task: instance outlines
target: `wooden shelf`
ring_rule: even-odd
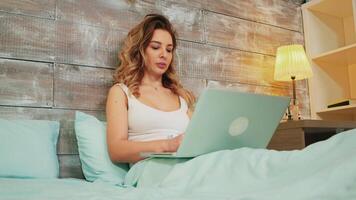
[[[319,55],[312,58],[313,61],[317,63],[326,63],[334,65],[340,65],[344,66],[349,65],[356,64],[356,43],[354,44],[353,44],[330,51]]]
[[[356,104],[331,108],[325,108],[328,104],[336,99],[343,98],[356,98],[356,18],[356,0],[313,0],[302,5],[303,21],[306,51],[310,59],[314,75],[308,82],[310,95],[311,119],[337,120],[338,121],[343,120],[356,121]]]
[[[309,7],[307,8],[310,10],[319,12],[337,17],[343,18],[346,17],[351,16],[353,12],[352,9],[353,9],[352,0],[314,0],[304,5]]]
[[[350,114],[354,112],[356,112],[356,105],[348,105],[346,106],[342,106],[331,108],[325,109],[318,112],[316,113],[321,114]]]

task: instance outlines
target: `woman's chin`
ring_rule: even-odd
[[[168,70],[165,68],[156,68],[155,71],[155,73],[162,75]]]
[[[162,76],[167,70],[167,68],[166,68],[154,67],[156,68],[151,68],[151,70],[145,72],[156,76]]]

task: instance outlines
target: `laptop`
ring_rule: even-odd
[[[229,89],[205,89],[199,98],[194,112],[177,152],[165,152],[161,153],[145,152],[141,153],[142,157],[188,158],[190,158],[215,151],[240,148],[242,147],[261,148],[266,148],[280,121],[290,101],[290,97],[272,96],[240,92]]]

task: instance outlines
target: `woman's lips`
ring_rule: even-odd
[[[166,68],[166,64],[164,63],[157,63],[157,66],[162,69]]]

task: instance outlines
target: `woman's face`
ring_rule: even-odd
[[[145,50],[146,59],[145,68],[146,73],[148,73],[154,75],[162,76],[167,70],[169,66],[171,63],[173,55],[173,43],[172,38],[169,32],[166,31],[161,29],[156,29],[153,34],[153,36],[149,44]]]

